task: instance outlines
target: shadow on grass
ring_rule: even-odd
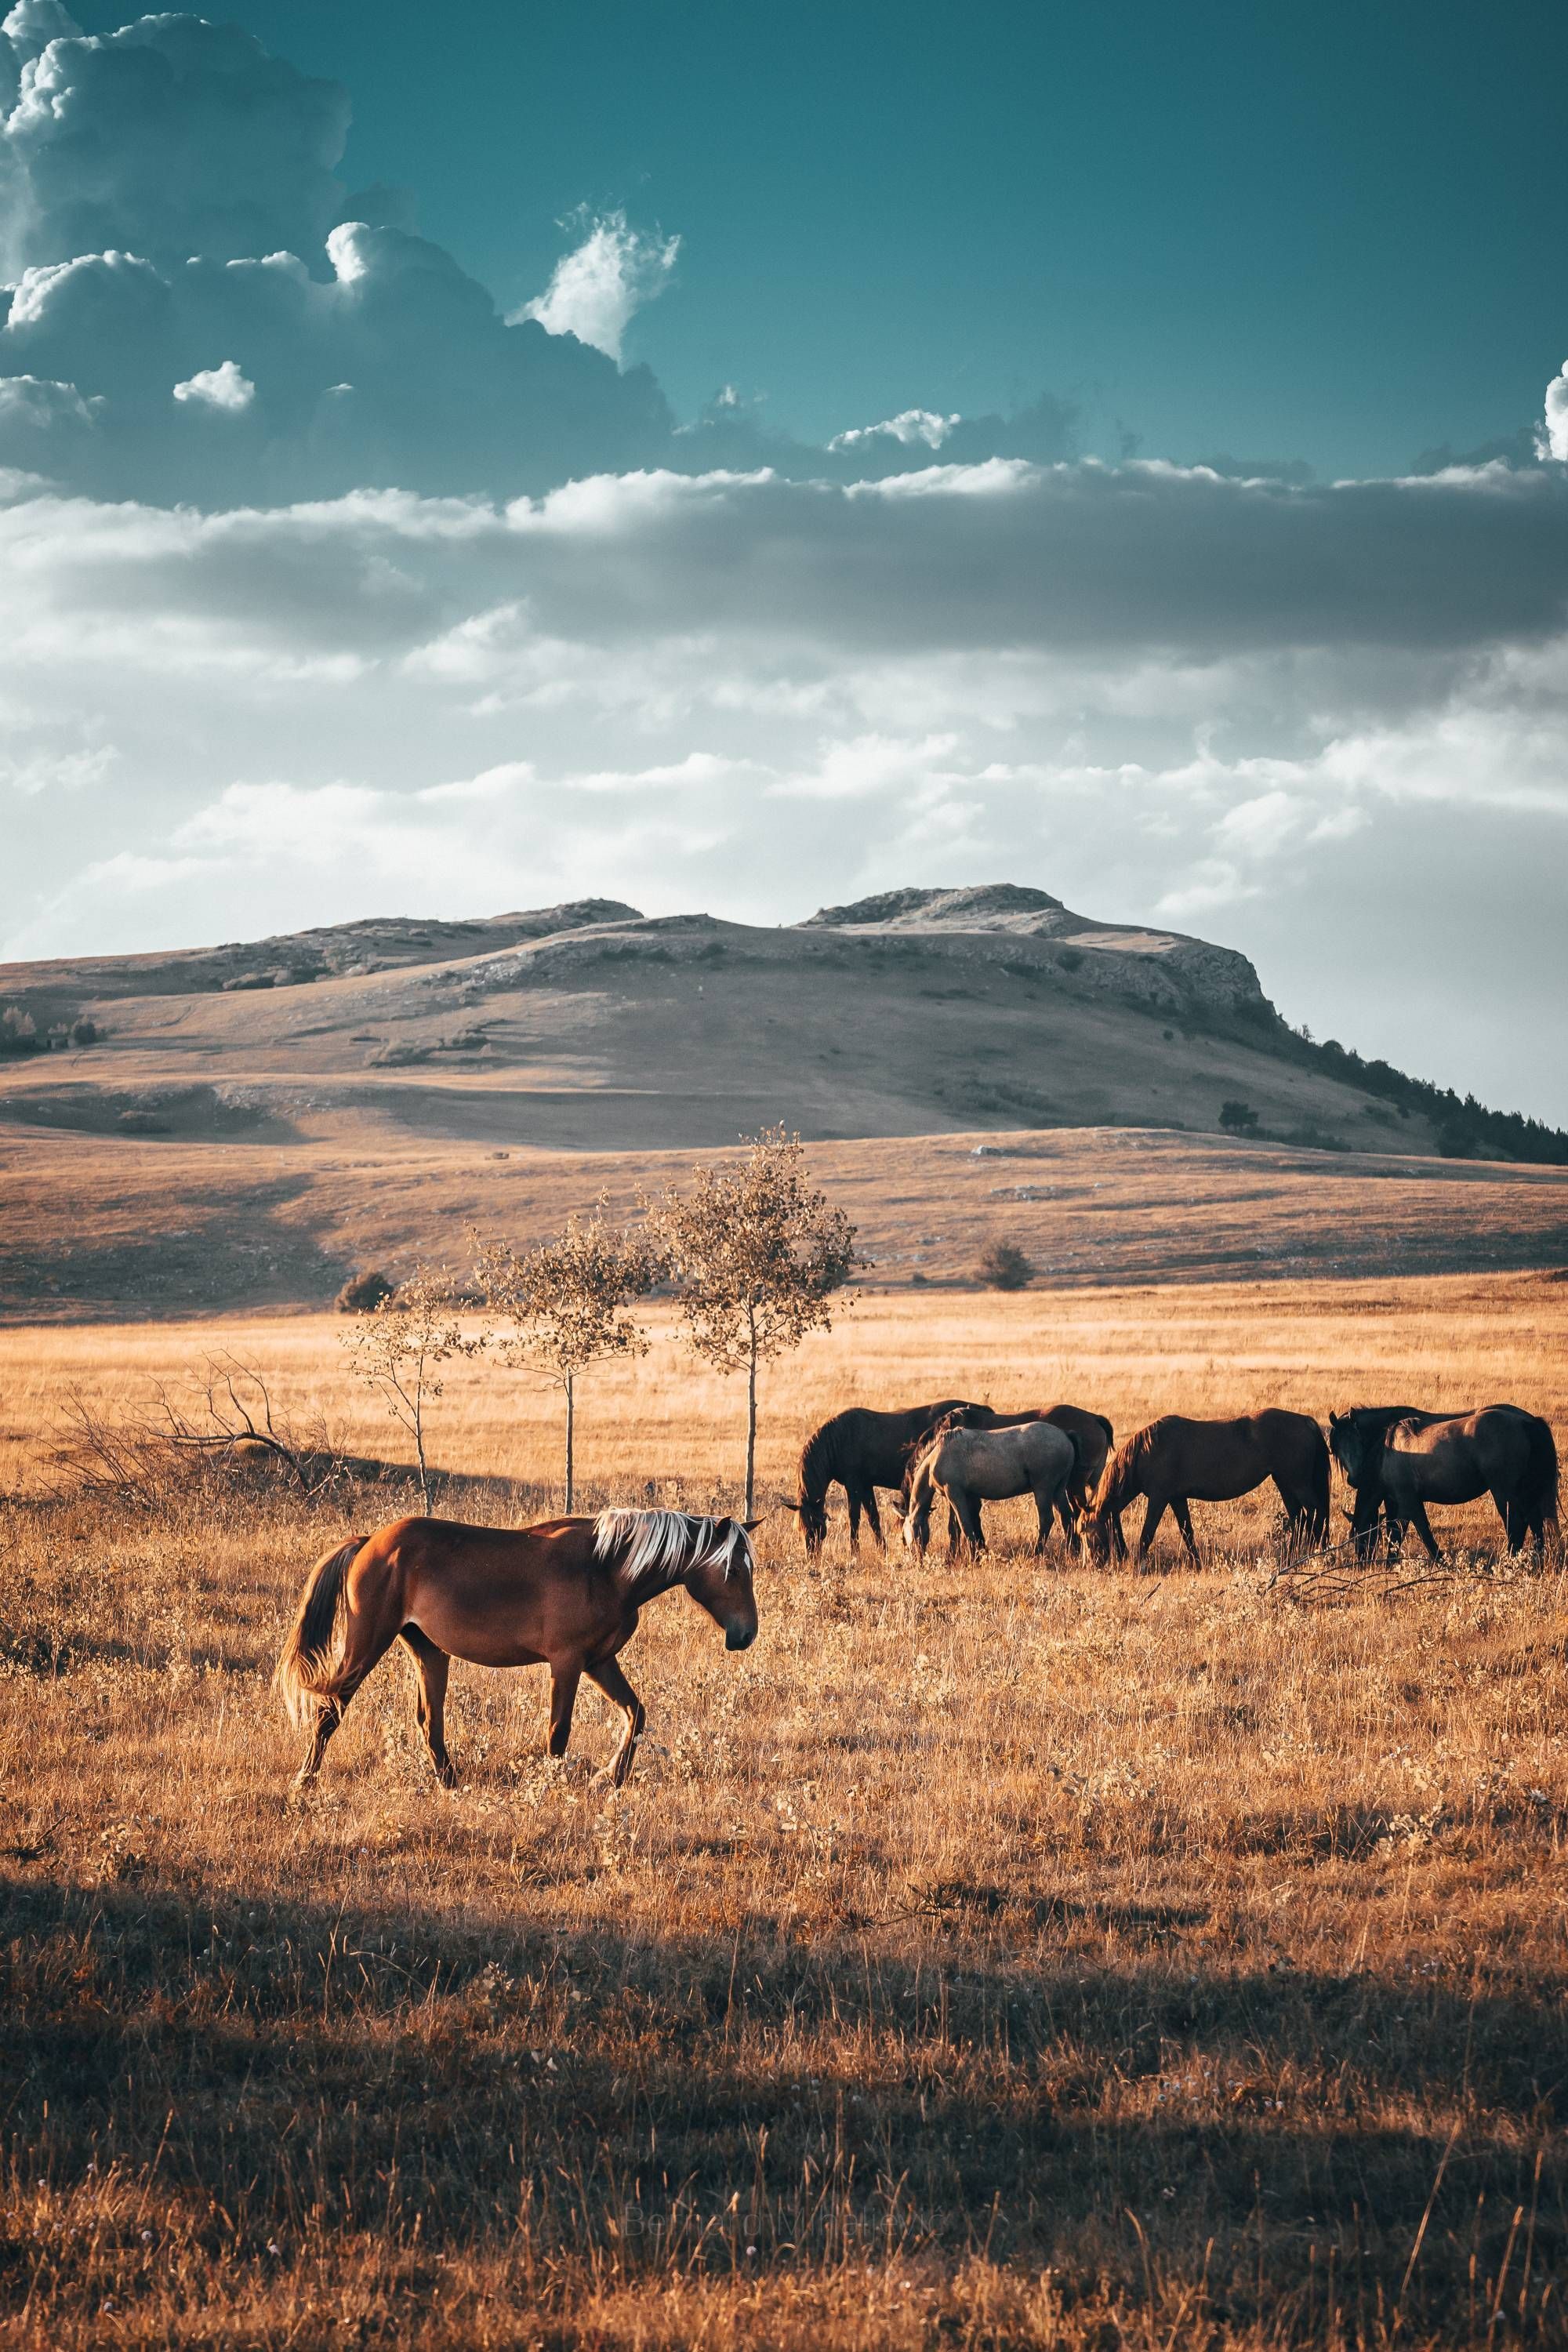
[[[1468,2342],[1505,2291],[1512,2333],[1550,2334],[1568,2236],[1556,2128],[1568,2084],[1568,2009],[1556,1981],[1466,1995],[1450,1982],[1180,1969],[1157,1955],[1122,1969],[885,1955],[857,1935],[802,1947],[762,1915],[710,1942],[626,1930],[474,1925],[430,1908],[236,1897],[155,1880],[88,1885],[18,1869],[0,1877],[5,2120],[21,2179],[68,2193],[89,2177],[141,2182],[143,2207],[177,2205],[212,2261],[211,2294],[236,2251],[369,2230],[393,2256],[437,2264],[526,2243],[531,2263],[588,2265],[626,2285],[687,2270],[798,2273],[877,2254],[952,2270],[974,2250],[1075,2291],[1155,2302],[1189,2291],[1216,2325],[1296,2333],[1331,2305],[1352,2337],[1385,2328],[1396,2305],[1421,2340]],[[0,2263],[0,2310],[36,2292],[38,2254],[16,2201]]]

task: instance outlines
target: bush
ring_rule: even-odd
[[[335,1302],[338,1311],[344,1314],[371,1314],[395,1296],[396,1285],[377,1268],[359,1271],[346,1281],[338,1294]]]
[[[70,1043],[78,1046],[88,1046],[99,1041],[100,1033],[97,1024],[89,1017],[80,1017],[72,1024],[68,1032]]]
[[[1248,1135],[1257,1133],[1259,1126],[1259,1114],[1254,1108],[1240,1099],[1229,1098],[1223,1102],[1219,1113],[1219,1125],[1225,1131],[1237,1135]]]
[[[987,1286],[1006,1292],[1021,1291],[1034,1278],[1037,1269],[1026,1252],[1014,1242],[1003,1241],[989,1244],[979,1262],[981,1277]]]
[[[37,1039],[36,1024],[31,1015],[16,1005],[7,1005],[0,1014],[0,1052],[26,1053],[36,1050]]]

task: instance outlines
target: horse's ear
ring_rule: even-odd
[[[805,1507],[804,1500],[796,1500],[780,1496],[774,1507],[785,1508],[798,1515]],[[752,1526],[761,1525],[761,1521],[755,1521],[745,1524]]]
[[[739,1523],[747,1534],[753,1532],[763,1524],[763,1517],[759,1517]],[[798,1510],[799,1506],[792,1504],[786,1507]]]
[[[1328,1415],[1328,1425],[1331,1431],[1340,1425],[1340,1416],[1331,1409]]]

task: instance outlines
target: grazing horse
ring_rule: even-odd
[[[1240,1497],[1271,1478],[1284,1501],[1293,1537],[1321,1544],[1329,1525],[1330,1458],[1320,1426],[1308,1415],[1273,1409],[1229,1421],[1204,1421],[1164,1415],[1136,1433],[1111,1456],[1079,1528],[1087,1556],[1100,1565],[1112,1554],[1126,1556],[1117,1517],[1140,1493],[1148,1499],[1135,1553],[1138,1563],[1144,1561],[1165,1508],[1172,1508],[1188,1555],[1200,1565],[1190,1517],[1189,1500],[1220,1501]]]
[[[1078,1440],[1069,1433],[1040,1419],[1019,1424],[978,1431],[955,1421],[940,1429],[914,1468],[903,1530],[903,1545],[922,1554],[929,1541],[931,1508],[937,1490],[943,1492],[967,1541],[976,1552],[986,1549],[979,1507],[981,1499],[999,1500],[1033,1493],[1039,1518],[1036,1552],[1043,1551],[1056,1510],[1078,1472],[1080,1456]]]
[[[1374,1547],[1379,1518],[1385,1507],[1380,1484],[1375,1475],[1358,1482],[1346,1469],[1341,1452],[1342,1435],[1353,1446],[1355,1442],[1350,1424],[1356,1423],[1363,1433],[1374,1428],[1379,1449],[1385,1433],[1402,1420],[1424,1423],[1448,1417],[1426,1412],[1408,1404],[1391,1407],[1353,1408],[1343,1417],[1329,1412],[1329,1444],[1331,1456],[1339,1463],[1354,1492],[1354,1503],[1348,1516],[1358,1558],[1367,1558]]]
[[[404,1642],[417,1672],[417,1717],[438,1779],[449,1787],[456,1780],[444,1738],[444,1708],[450,1657],[497,1668],[548,1663],[552,1676],[548,1753],[565,1755],[579,1679],[584,1674],[626,1713],[626,1731],[614,1761],[614,1785],[625,1783],[647,1717],[641,1702],[616,1662],[647,1602],[680,1583],[723,1629],[728,1649],[745,1650],[758,1631],[750,1524],[667,1511],[613,1509],[511,1531],[423,1517],[402,1518],[327,1553],[311,1570],[274,1678],[294,1723],[312,1735],[296,1785],[313,1780],[349,1701],[395,1639]]]
[[[799,1458],[799,1499],[784,1505],[799,1517],[808,1559],[819,1555],[827,1536],[826,1495],[835,1482],[843,1486],[848,1508],[851,1549],[858,1549],[862,1511],[879,1546],[884,1542],[875,1496],[876,1487],[903,1488],[914,1456],[940,1423],[954,1412],[984,1416],[991,1409],[954,1398],[897,1412],[852,1407],[834,1415],[808,1435]]]
[[[1115,1441],[1113,1424],[1107,1417],[1070,1404],[1060,1404],[1002,1416],[987,1408],[959,1407],[948,1418],[953,1425],[982,1429],[1011,1427],[1037,1421],[1047,1422],[1074,1437],[1079,1446],[1079,1463],[1058,1506],[1064,1538],[1071,1538]],[[955,1549],[963,1533],[955,1512],[950,1505],[948,1536],[950,1551]],[[911,1455],[900,1504],[906,1517],[910,1502],[909,1487],[918,1455]]]
[[[1543,1552],[1548,1527],[1557,1522],[1559,1474],[1554,1437],[1547,1422],[1513,1405],[1497,1404],[1463,1415],[1394,1414],[1390,1409],[1353,1408],[1342,1416],[1331,1416],[1331,1445],[1357,1496],[1355,1518],[1373,1520],[1380,1501],[1386,1510],[1391,1541],[1396,1548],[1407,1526],[1413,1526],[1430,1559],[1441,1558],[1426,1516],[1427,1503],[1465,1504],[1489,1493],[1502,1520],[1510,1553],[1518,1553],[1531,1535]]]

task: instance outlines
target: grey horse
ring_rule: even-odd
[[[1033,1494],[1040,1525],[1035,1551],[1044,1549],[1055,1511],[1079,1468],[1079,1445],[1075,1436],[1048,1422],[1037,1421],[1019,1426],[990,1430],[949,1427],[938,1431],[913,1471],[903,1531],[904,1547],[923,1553],[929,1542],[931,1514],[938,1490],[946,1496],[967,1541],[977,1552],[986,1549],[978,1505],[984,1500],[997,1500]]]

